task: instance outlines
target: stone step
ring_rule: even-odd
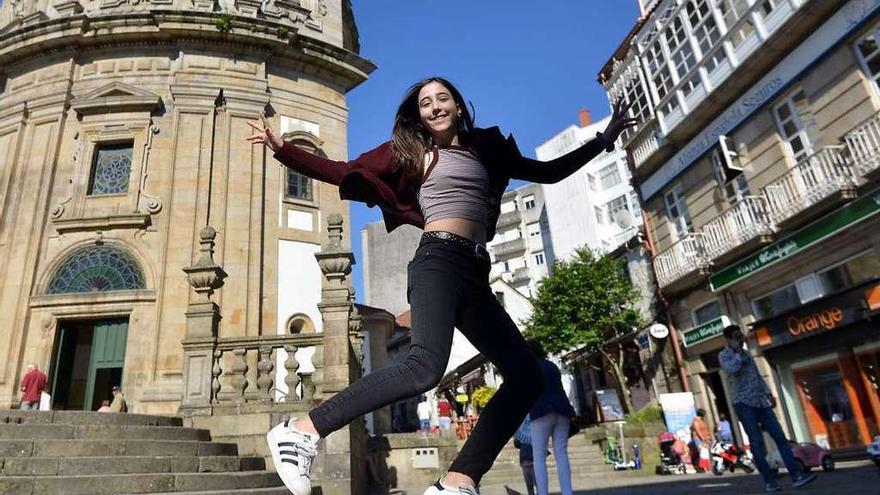
[[[117,424],[97,425],[35,424],[8,424],[0,423],[0,439],[79,439],[156,440],[187,440],[210,441],[210,430],[167,426],[121,425]]]
[[[283,485],[274,472],[242,472],[240,473],[188,473],[91,475],[46,477],[0,477],[0,493],[7,495],[103,495],[161,493],[197,492],[214,491],[220,493],[240,493],[235,490],[248,489],[277,488]]]
[[[156,495],[237,495],[290,495],[290,491],[283,487],[279,487],[277,488],[245,489],[236,490],[232,492],[228,490],[212,491],[184,492],[170,492],[162,494],[153,494]],[[319,493],[321,492],[313,491],[313,493]],[[123,494],[126,495],[135,495],[133,494]]]
[[[238,454],[237,444],[232,443],[205,442],[195,441],[149,440],[49,440],[45,439],[29,440],[0,440],[0,457],[84,457],[107,456],[233,456]]]
[[[126,456],[122,457],[30,457],[0,459],[0,473],[5,476],[70,476],[80,474],[119,474],[142,473],[223,472],[258,471],[266,469],[264,459],[260,457],[216,456],[191,457],[171,456]]]
[[[290,495],[290,491],[283,487],[275,487],[273,488],[242,489],[231,491],[227,490],[223,490],[176,492],[168,492],[153,494],[154,495],[231,495]],[[321,493],[315,487],[313,487],[313,493]],[[135,495],[133,494],[121,494],[124,495]]]
[[[25,424],[55,424],[78,425],[129,425],[152,426],[182,426],[182,419],[178,417],[146,415],[127,413],[102,413],[87,411],[27,411],[3,409],[0,413],[0,423]]]

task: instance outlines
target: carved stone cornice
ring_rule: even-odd
[[[107,231],[115,229],[132,229],[139,230],[146,229],[151,223],[151,215],[148,213],[134,213],[130,214],[124,214],[98,217],[84,218],[53,219],[53,223],[57,231],[61,234],[72,232],[85,231]]]
[[[114,82],[72,100],[71,106],[78,114],[82,115],[128,111],[134,111],[151,112],[161,106],[161,97],[149,91],[120,82]]]

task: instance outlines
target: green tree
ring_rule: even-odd
[[[537,295],[533,302],[533,312],[526,324],[526,337],[538,339],[547,351],[553,354],[584,347],[589,351],[601,354],[611,367],[627,411],[633,413],[633,407],[626,387],[623,369],[624,349],[620,337],[643,325],[641,316],[634,306],[639,297],[638,291],[634,289],[625,270],[624,260],[605,256],[599,257],[587,248],[580,248],[571,259],[554,263],[550,274],[540,282]]]

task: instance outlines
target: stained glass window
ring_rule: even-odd
[[[132,150],[133,146],[130,142],[125,144],[101,145],[96,149],[89,192],[90,195],[99,195],[127,193],[131,168]]]
[[[141,268],[135,259],[129,253],[111,246],[102,245],[86,247],[77,251],[68,257],[54,275],[46,293],[53,294],[115,291],[122,290],[141,289],[145,287],[144,277]]]

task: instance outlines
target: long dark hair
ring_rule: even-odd
[[[397,166],[403,167],[407,175],[420,180],[424,172],[424,156],[434,144],[431,135],[422,123],[419,111],[418,96],[421,89],[429,83],[436,82],[448,89],[461,112],[457,120],[457,131],[459,139],[463,146],[468,146],[474,127],[474,121],[471,113],[468,109],[461,94],[453,84],[441,77],[430,77],[411,86],[405,95],[397,111],[392,133],[391,144],[393,153]]]

